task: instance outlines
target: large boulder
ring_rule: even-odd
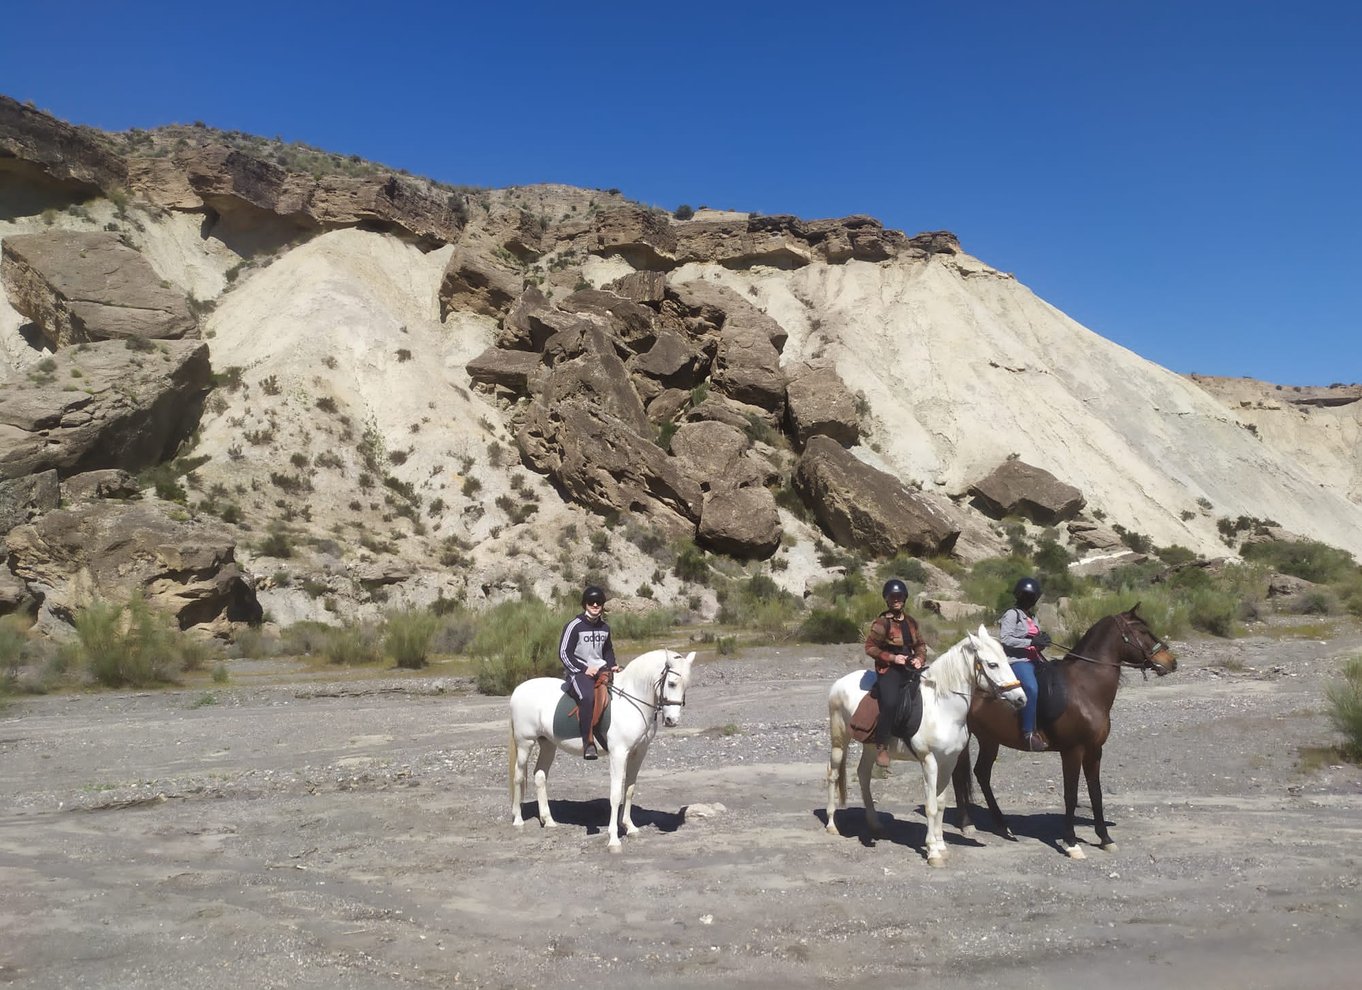
[[[698,541],[713,550],[736,557],[764,559],[771,556],[780,545],[781,529],[779,515],[774,497],[768,488],[758,486],[725,488],[709,492],[704,497],[697,534]]]
[[[716,421],[699,421],[682,424],[672,437],[670,448],[683,472],[700,486],[702,491],[718,491],[734,488],[764,485],[771,475],[770,465],[750,454],[752,443],[747,434],[734,426]]]
[[[663,272],[647,271],[637,271],[621,277],[606,285],[606,289],[639,304],[656,307],[665,299],[667,282],[666,276]]]
[[[452,311],[463,310],[499,318],[505,315],[520,295],[524,286],[524,275],[518,265],[497,254],[494,246],[487,240],[470,237],[461,241],[454,250],[446,267],[439,290],[440,315],[443,321]]]
[[[154,608],[172,614],[182,629],[201,624],[215,629],[228,622],[258,622],[262,614],[251,581],[236,564],[234,543],[218,525],[176,521],[167,513],[167,505],[156,500],[127,503],[97,500],[50,512],[9,532],[5,542],[13,573],[40,602],[43,612],[69,623],[81,607],[95,600],[123,600],[140,593]]]
[[[654,380],[665,387],[688,390],[699,384],[707,375],[710,359],[703,349],[684,336],[671,330],[662,330],[651,347],[628,361],[628,367],[632,373]]]
[[[988,476],[969,488],[975,507],[990,517],[998,519],[1011,515],[1020,516],[1042,525],[1050,525],[1076,517],[1085,505],[1084,497],[1079,489],[1060,481],[1048,472],[1017,459],[1010,459],[1001,464]]]
[[[953,525],[948,514],[928,497],[905,486],[898,479],[863,462],[831,438],[819,435],[811,437],[797,465],[794,478],[796,489],[826,531],[840,545],[859,549],[876,556],[890,556],[905,551],[922,556],[950,553],[961,531]]]
[[[787,415],[791,432],[799,445],[805,444],[811,436],[820,434],[828,436],[847,447],[854,446],[859,439],[859,418],[856,401],[841,378],[833,368],[811,370],[791,381],[787,387]]]
[[[196,335],[197,324],[184,293],[164,283],[144,257],[110,233],[54,230],[49,232],[6,237],[0,252],[0,281],[12,306],[38,326],[47,345],[54,349],[85,341],[134,338],[161,339]]]
[[[530,285],[516,300],[505,317],[495,345],[502,348],[526,351],[542,351],[547,341],[557,333],[575,323],[581,318],[560,311],[553,306],[538,287]]]
[[[610,292],[594,289],[583,289],[573,293],[563,300],[561,308],[567,312],[594,316],[601,322],[610,327],[614,334],[630,351],[641,353],[652,347],[657,337],[652,323],[654,315],[651,310],[628,299]]]
[[[490,347],[467,364],[466,369],[473,383],[477,384],[503,388],[517,396],[529,395],[532,381],[543,369],[542,355],[533,352]]]
[[[14,478],[54,468],[62,476],[103,468],[119,468],[134,472],[167,459],[196,426],[212,379],[207,345],[198,340],[172,340],[142,343],[107,341],[66,348],[35,366],[26,379],[8,381],[0,392],[0,477]]]
[[[702,281],[668,286],[668,300],[691,321],[700,321],[709,328],[717,343],[711,374],[714,389],[728,398],[774,411],[778,416],[783,412],[786,384],[780,365],[780,353],[788,334],[776,321],[731,290]]]

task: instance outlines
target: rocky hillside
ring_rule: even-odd
[[[47,623],[65,621],[84,599],[140,589],[188,624],[223,630],[264,613],[282,623],[452,597],[479,603],[530,589],[544,596],[596,577],[624,596],[671,600],[712,615],[716,604],[701,575],[673,565],[678,549],[696,543],[724,561],[758,561],[793,592],[826,575],[833,542],[860,559],[903,553],[974,560],[1006,549],[1002,519],[1053,532],[1093,567],[1127,552],[1118,531],[1221,556],[1240,516],[1362,553],[1359,389],[1308,390],[1315,402],[1264,385],[1181,378],[1086,330],[939,232],[909,237],[865,217],[813,221],[702,210],[683,220],[608,192],[549,186],[479,191],[398,175],[357,160],[200,127],[111,135],[74,127],[0,96],[0,439],[0,531],[8,532],[0,608],[37,607]]]

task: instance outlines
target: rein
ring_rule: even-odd
[[[1156,638],[1152,647],[1146,648],[1135,639],[1128,620],[1124,615],[1118,613],[1112,616],[1125,644],[1134,645],[1143,655],[1139,664],[1127,664],[1119,659],[1114,661],[1094,658],[1083,655],[1061,644],[1053,644],[1066,651],[1065,659],[1074,659],[1100,666],[1110,666],[1119,668],[1128,665],[1140,670],[1147,678],[1148,670],[1159,668],[1153,659],[1159,652],[1167,652],[1168,646]]]
[[[648,708],[652,713],[652,721],[656,722],[658,716],[662,708],[672,706],[685,707],[684,690],[680,701],[669,701],[664,696],[664,689],[666,678],[672,671],[669,659],[664,664],[661,674],[655,684],[655,696],[661,700],[655,703],[636,696],[616,686],[611,682],[608,689],[610,693],[629,701],[646,721],[648,717],[641,709]]]

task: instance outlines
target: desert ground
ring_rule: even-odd
[[[0,982],[16,987],[546,987],[580,985],[799,987],[817,985],[979,987],[1355,987],[1362,958],[1362,768],[1310,754],[1336,741],[1324,714],[1324,688],[1344,659],[1362,650],[1362,632],[1352,626],[1325,640],[1259,638],[1175,642],[1181,668],[1163,680],[1125,674],[1104,765],[1106,808],[1119,849],[1072,861],[1057,850],[1063,803],[1058,755],[1004,752],[993,781],[1019,841],[982,830],[963,838],[948,812],[949,865],[934,871],[923,860],[922,786],[913,763],[874,785],[881,812],[894,815],[888,840],[869,841],[854,782],[837,838],[824,832],[827,687],[862,661],[858,646],[749,648],[733,659],[701,654],[680,727],[661,729],[641,773],[636,817],[643,828],[616,857],[606,853],[607,765],[560,756],[549,784],[558,829],[509,825],[506,699],[476,695],[463,671],[320,673],[290,661],[230,661],[231,681],[150,692],[79,694],[20,699],[0,712],[0,920]],[[1084,794],[1078,834],[1094,842]]]

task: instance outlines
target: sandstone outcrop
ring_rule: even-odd
[[[0,533],[5,533],[58,506],[60,499],[60,487],[56,471],[49,470],[16,478],[0,479]]]
[[[0,94],[0,173],[10,171],[38,173],[77,192],[90,193],[99,189],[108,190],[126,185],[126,167],[121,157],[109,149],[94,132],[68,124],[34,108]]]
[[[905,486],[894,477],[863,462],[831,438],[816,435],[810,439],[798,463],[794,479],[796,489],[829,535],[840,545],[859,549],[879,558],[906,551],[918,555],[949,554],[961,532],[951,524],[948,514],[923,495]]]
[[[1004,461],[986,477],[968,489],[968,494],[972,496],[976,507],[990,517],[999,519],[1009,515],[1021,516],[1042,525],[1050,525],[1074,518],[1085,506],[1085,499],[1079,489],[1060,481],[1048,472],[1017,459]]]
[[[687,422],[678,428],[672,438],[670,448],[682,470],[705,492],[763,485],[768,472],[748,453],[752,446],[751,441],[743,431],[731,425],[715,421]]]
[[[127,504],[98,500],[50,512],[11,531],[5,539],[13,573],[40,602],[43,612],[69,624],[78,608],[94,600],[123,600],[133,591],[142,594],[151,606],[174,616],[180,627],[205,626],[215,630],[230,622],[258,622],[262,614],[251,582],[236,563],[234,542],[223,534],[221,526],[177,521],[168,516],[165,504],[154,500]]]
[[[211,379],[207,345],[197,340],[167,340],[153,342],[107,341],[66,348],[34,367],[48,370],[6,383],[0,391],[0,477],[14,478],[54,468],[62,476],[102,468],[120,468],[135,472],[168,458],[196,425]]]
[[[467,364],[466,369],[474,385],[484,385],[503,388],[516,397],[528,395],[531,391],[530,380],[544,368],[541,354],[527,351],[502,349],[498,347],[490,347]]]
[[[11,305],[38,326],[48,347],[55,349],[86,341],[135,338],[159,339],[195,336],[198,328],[184,294],[163,282],[141,254],[123,244],[114,233],[54,231],[7,237],[0,249],[0,279]]]

